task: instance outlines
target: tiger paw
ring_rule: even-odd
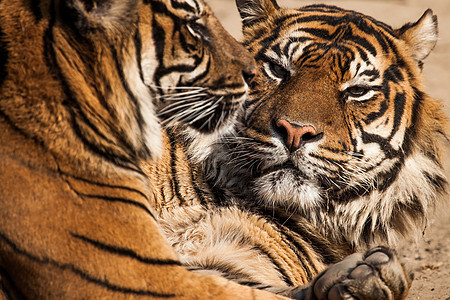
[[[294,298],[301,299],[322,300],[373,299],[405,299],[412,282],[413,276],[398,259],[394,251],[388,248],[382,247],[377,247],[365,253],[356,253],[348,256],[340,262],[330,266],[325,271],[318,275],[303,295],[295,295]]]

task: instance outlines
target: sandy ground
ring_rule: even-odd
[[[426,90],[433,97],[443,99],[446,112],[449,117],[450,115],[450,0],[388,0],[382,1],[370,0],[348,1],[330,1],[322,0],[317,2],[309,1],[277,0],[281,7],[297,7],[308,4],[319,3],[331,4],[365,13],[385,22],[394,27],[399,27],[405,23],[418,20],[422,14],[427,8],[431,8],[438,17],[440,33],[440,40],[431,55],[425,60],[424,73],[426,80]],[[419,299],[424,300],[450,300],[450,206],[446,204],[439,207],[435,215],[430,221],[422,237],[417,240],[409,240],[402,243],[399,248],[400,255],[404,258],[414,271],[415,275],[415,280],[407,300]],[[239,16],[233,0],[207,0],[216,15],[222,22],[227,30],[238,39],[241,37]],[[450,179],[450,145],[444,151],[446,162],[447,175]]]

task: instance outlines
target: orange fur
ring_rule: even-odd
[[[153,210],[148,202],[151,192],[149,181],[140,168],[139,160],[159,157],[160,133],[154,109],[162,103],[161,97],[172,92],[171,87],[178,82],[163,81],[155,90],[146,67],[139,75],[139,61],[147,59],[147,68],[172,63],[158,61],[155,55],[165,45],[152,37],[152,24],[163,24],[167,31],[174,29],[172,22],[182,25],[178,35],[186,34],[185,41],[211,59],[213,69],[226,71],[196,83],[208,91],[241,96],[222,100],[237,102],[245,94],[246,86],[242,77],[252,66],[251,56],[227,34],[202,1],[197,8],[203,9],[199,18],[216,37],[222,37],[218,44],[211,36],[209,45],[188,34],[186,21],[176,8],[171,13],[172,18],[160,23],[155,18],[163,18],[164,11],[156,12],[151,9],[169,5],[169,1],[151,1],[149,5],[136,1],[104,1],[100,3],[84,1],[18,1],[2,0],[0,4],[0,53],[5,54],[0,60],[0,99],[0,298],[58,299],[81,298],[99,299],[164,298],[271,299],[277,296],[238,285],[218,277],[195,274],[184,269],[163,235],[153,215]],[[193,80],[201,66],[193,65],[193,70],[178,74],[170,73],[174,81]],[[176,44],[172,56],[181,58],[187,54]],[[224,78],[233,88],[217,86],[216,82]],[[141,49],[136,36],[138,28],[141,33]],[[219,50],[227,50],[228,54],[223,56]],[[142,57],[137,57],[138,50],[142,52]],[[241,58],[229,57],[230,53]]]

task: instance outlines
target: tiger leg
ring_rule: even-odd
[[[385,247],[378,247],[368,251],[364,254],[360,253],[355,253],[346,257],[340,262],[332,265],[316,277],[314,281],[307,287],[293,296],[296,299],[314,300],[369,299],[405,299],[412,282],[413,276],[398,259],[394,251]]]

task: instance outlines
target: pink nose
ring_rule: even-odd
[[[309,141],[313,140],[313,138],[317,136],[316,130],[311,125],[300,126],[291,124],[290,122],[284,119],[281,119],[276,122],[276,126],[277,126],[284,139],[284,143],[291,153],[300,148],[301,146]]]

